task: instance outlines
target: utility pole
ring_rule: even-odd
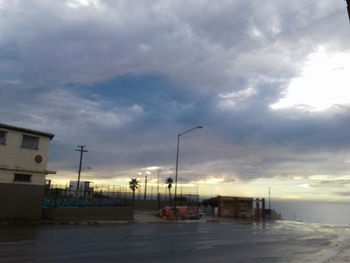
[[[144,196],[144,200],[146,200],[147,190],[147,174],[145,177],[145,185]]]
[[[78,195],[80,180],[82,164],[83,154],[85,152],[89,152],[85,149],[86,147],[86,145],[78,145],[76,150],[74,151],[79,151],[80,153],[80,160],[79,164],[78,177],[77,186],[76,195]]]
[[[159,170],[158,170],[157,185],[157,197],[158,205],[158,209],[160,209],[160,199],[159,184]]]
[[[271,210],[271,199],[270,190],[270,186],[269,188],[269,210]]]

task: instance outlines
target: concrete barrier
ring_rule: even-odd
[[[155,210],[158,210],[158,201],[156,200],[135,200],[135,201],[134,205],[135,209]],[[160,204],[161,208],[165,206],[169,205],[169,202],[163,201],[161,201]]]
[[[133,207],[83,207],[81,208],[43,208],[42,213],[42,218],[46,220],[76,220],[80,221],[85,220],[133,220]]]
[[[135,209],[149,210],[158,210],[158,201],[156,200],[135,200],[135,201],[134,205]],[[177,206],[195,206],[196,204],[196,202],[178,201],[177,204]],[[161,200],[160,204],[160,208],[163,208],[167,206],[170,206],[170,204],[168,200]]]
[[[42,209],[41,211],[43,197],[44,193],[44,186],[25,184],[4,183],[0,183],[0,221],[5,220],[40,220],[42,215],[41,216]]]

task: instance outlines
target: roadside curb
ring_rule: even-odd
[[[210,219],[188,220],[168,220],[162,219],[156,216],[153,218],[135,218],[132,220],[46,220],[28,221],[24,220],[4,221],[0,221],[0,226],[7,226],[24,225],[22,226],[29,225],[60,225],[110,225],[114,224],[118,225],[123,224],[123,225],[128,224],[143,224],[147,223],[156,224],[188,224],[211,223],[217,223],[221,221],[218,219]]]
[[[118,220],[94,220],[74,221],[68,221],[70,220],[60,221],[43,220],[41,221],[4,221],[0,222],[0,226],[5,226],[26,225],[88,225],[109,224],[128,224],[133,222],[134,221]]]
[[[167,224],[190,224],[207,223],[217,223],[221,221],[218,219],[213,219],[195,220],[169,220],[159,219],[157,220],[134,220],[133,223],[151,223],[156,224],[154,223]]]

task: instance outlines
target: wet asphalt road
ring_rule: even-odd
[[[347,245],[343,237],[348,235],[348,229],[284,222],[264,225],[260,224],[246,224],[230,221],[217,223],[175,224],[164,224],[148,223],[117,225],[78,225],[56,226],[0,226],[0,262],[12,263],[37,262],[79,262],[83,263],[94,262],[131,262],[187,262],[191,263],[222,262],[266,262],[270,263],[279,262],[337,262],[336,257],[340,258],[340,250]]]

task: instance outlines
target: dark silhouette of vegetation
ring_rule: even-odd
[[[134,205],[135,196],[135,192],[140,186],[139,181],[135,178],[131,178],[130,182],[129,183],[129,187],[132,191],[133,192],[133,196],[132,201]]]
[[[204,199],[202,202],[203,207],[204,206],[209,206],[207,205],[214,206],[212,207],[218,206],[218,196],[214,197],[212,197],[208,199]]]
[[[171,190],[173,182],[173,180],[170,176],[169,179],[168,177],[165,183],[168,184],[169,195],[169,199],[170,205],[171,207],[172,205]]]

